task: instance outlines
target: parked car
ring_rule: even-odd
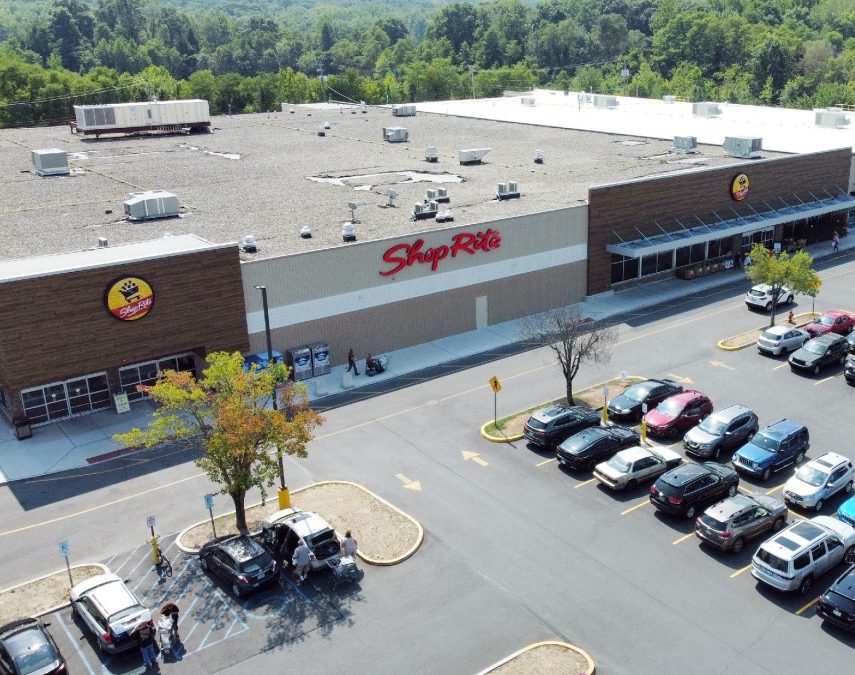
[[[766,533],[771,530],[777,531],[783,528],[787,521],[787,507],[783,501],[767,495],[754,495],[736,494],[709,507],[696,521],[695,534],[702,541],[723,550],[739,554],[743,549],[746,541]]]
[[[695,390],[685,390],[664,400],[655,408],[646,413],[643,419],[647,427],[648,432],[653,436],[664,437],[678,437],[696,425],[713,411],[713,404],[707,396]]]
[[[684,437],[683,444],[687,454],[702,458],[712,458],[717,460],[723,452],[739,447],[751,439],[759,429],[759,419],[753,411],[743,405],[735,404],[719,410],[712,413],[697,426],[689,430]]]
[[[761,544],[752,559],[752,575],[758,580],[781,591],[797,591],[802,595],[812,587],[814,580],[842,561],[851,564],[855,559],[855,528],[828,516],[817,516],[811,519],[799,521],[780,531]]]
[[[850,631],[855,631],[855,564],[846,570],[818,600],[817,613],[823,620]]]
[[[666,447],[647,447],[637,446],[620,451],[607,461],[599,464],[595,467],[594,476],[602,483],[615,490],[628,489],[633,489],[641,482],[654,478],[671,469],[682,464],[683,458],[677,453]]]
[[[14,621],[0,627],[0,674],[5,675],[50,675],[66,673],[66,662],[47,628],[50,624],[44,622],[38,618],[27,618]]]
[[[683,391],[683,386],[673,380],[665,379],[650,379],[631,385],[624,392],[608,402],[608,412],[611,417],[619,420],[640,421],[644,414],[643,408],[650,410],[668,397]]]
[[[847,383],[851,384],[855,384],[855,354],[850,354],[846,359],[844,363],[844,377]]]
[[[851,493],[853,485],[853,464],[845,457],[833,452],[828,452],[810,461],[799,468],[794,475],[785,484],[783,490],[783,496],[786,502],[807,509],[813,509],[820,511],[826,500],[841,491],[847,494]]]
[[[119,576],[110,573],[94,576],[73,586],[70,592],[71,609],[73,614],[79,618],[86,628],[96,639],[100,652],[113,654],[137,648],[139,641],[134,629],[144,622],[149,622],[154,629],[151,613]]]
[[[844,501],[839,507],[836,515],[838,519],[855,527],[855,497],[851,497]]]
[[[332,526],[317,513],[292,508],[276,511],[262,521],[262,540],[278,561],[289,563],[300,541],[304,541],[314,556],[310,563],[310,572],[327,568],[328,563],[340,559],[341,540]]]
[[[754,286],[747,292],[745,300],[746,304],[749,309],[760,309],[771,312],[773,297],[772,287],[767,284],[759,284]],[[778,292],[776,306],[784,304],[791,304],[794,300],[794,295],[791,289],[785,286],[781,286]]]
[[[855,329],[846,336],[847,341],[847,345],[850,353],[855,354]]]
[[[556,457],[560,465],[576,470],[593,468],[597,463],[611,456],[618,451],[629,447],[638,445],[640,438],[639,434],[633,430],[621,427],[591,427],[571,436],[563,441],[556,450]]]
[[[260,589],[277,579],[277,571],[273,558],[258,542],[246,535],[227,535],[213,540],[203,545],[199,552],[199,561],[201,567],[219,577],[229,585],[234,596],[239,598]]]
[[[656,508],[665,512],[691,519],[695,517],[699,509],[719,500],[736,494],[739,482],[738,474],[732,468],[713,462],[706,462],[701,464],[691,463],[683,464],[665,473],[649,489],[649,499]]]
[[[805,330],[813,337],[825,334],[829,332],[844,336],[848,335],[855,327],[855,317],[845,312],[838,310],[830,310],[816,318],[805,326]]]
[[[568,437],[586,428],[599,425],[601,416],[599,412],[583,406],[553,405],[536,412],[529,417],[524,427],[524,436],[531,444],[546,448],[555,448]]]
[[[771,354],[776,356],[799,349],[811,337],[806,331],[796,327],[784,325],[775,325],[764,330],[757,342],[758,352]]]
[[[834,334],[825,334],[808,340],[803,346],[791,354],[789,358],[789,363],[791,370],[799,370],[808,371],[818,374],[822,368],[831,365],[844,363],[848,353],[847,341],[844,337]]]
[[[732,462],[738,472],[760,478],[764,481],[768,480],[772,474],[792,464],[800,464],[810,446],[808,429],[802,424],[790,419],[782,419],[757,433],[733,455]]]

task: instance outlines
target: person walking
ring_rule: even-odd
[[[839,253],[839,246],[840,238],[836,230],[834,230],[832,238],[832,247],[834,253]]]
[[[176,643],[180,642],[179,632],[178,631],[179,609],[175,603],[167,602],[161,610],[161,614],[170,618],[171,622],[170,627],[170,634],[173,642]]]
[[[352,536],[351,531],[347,530],[344,538],[341,543],[341,551],[343,556],[353,557],[356,553],[358,547],[356,540]]]
[[[353,349],[351,348],[348,352],[347,359],[348,357],[348,367],[346,372],[353,370],[354,374],[358,376],[359,374],[356,363],[355,356]]]
[[[300,578],[300,582],[304,581],[307,575],[311,561],[314,557],[314,556],[304,540],[301,539],[299,544],[294,551],[292,561],[296,572]]]
[[[140,650],[144,663],[146,669],[153,668],[156,664],[157,657],[155,649],[155,633],[151,623],[147,621],[140,624],[135,630],[138,635],[138,642]]]

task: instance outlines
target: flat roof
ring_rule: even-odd
[[[150,240],[165,234],[196,234],[214,243],[236,242],[249,233],[256,237],[258,253],[240,255],[244,261],[344,245],[340,228],[352,215],[347,203],[356,202],[356,234],[358,241],[374,240],[546,211],[586,203],[589,186],[699,168],[737,164],[744,160],[725,156],[721,146],[701,144],[693,154],[672,153],[673,138],[660,139],[631,132],[598,133],[538,124],[534,118],[521,121],[498,121],[422,111],[453,104],[418,104],[417,116],[394,117],[390,108],[329,105],[287,106],[285,112],[212,117],[213,133],[99,138],[72,134],[67,126],[0,130],[0,173],[4,197],[0,212],[0,229],[4,234],[3,259],[89,249],[103,236],[113,245]],[[165,190],[177,195],[183,213],[177,218],[131,223],[124,218],[123,203],[133,192]],[[438,186],[447,187],[451,202],[438,207],[453,210],[454,223],[440,224],[431,219],[412,221],[412,204],[423,201],[427,190]],[[43,178],[34,174],[30,150],[55,147],[67,151],[72,175]],[[524,107],[516,97],[475,103],[495,113],[514,105],[528,114],[544,106]],[[459,149],[491,147],[482,165],[460,166]],[[410,141],[393,144],[382,140],[382,127],[406,127]],[[521,198],[497,201],[496,184],[516,180]],[[425,162],[425,147],[437,146],[439,162]],[[312,239],[300,238],[302,226],[311,228]],[[533,162],[536,149],[544,152],[543,164]],[[543,96],[570,103],[560,92]],[[398,193],[391,207],[387,190]],[[609,117],[610,111],[598,111],[595,116]],[[323,138],[317,132],[328,121]],[[764,152],[764,158],[781,154]]]
[[[185,234],[115,246],[95,247],[85,250],[38,256],[25,259],[0,260],[0,283],[118,264],[128,263],[221,248],[230,244],[215,245],[194,234]]]

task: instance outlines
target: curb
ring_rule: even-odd
[[[561,641],[549,640],[535,643],[526,646],[485,669],[479,672],[477,675],[487,675],[493,671],[509,662],[526,652],[542,646],[558,646],[577,653],[585,659],[587,663],[587,669],[583,675],[594,675],[596,671],[595,663],[588,653],[582,649],[574,645]]]
[[[732,336],[734,337],[725,338],[717,342],[717,347],[724,351],[737,351],[754,345],[758,341],[755,339],[745,343],[739,343],[732,346],[723,344],[730,340],[735,340],[738,336]],[[798,319],[806,317],[813,316],[816,312],[807,312],[794,316],[797,320],[792,326],[800,328],[810,322],[809,320],[799,324]],[[754,330],[761,331],[768,327],[768,326],[756,329]],[[779,326],[784,324],[775,324]]]
[[[393,559],[383,560],[369,557],[357,549],[357,556],[367,564],[378,566],[390,566],[398,564],[408,559],[419,549],[424,539],[424,530],[420,523],[414,518],[364,486],[350,481],[333,480],[331,481],[321,481],[291,491],[292,495],[316,486],[340,484],[352,486],[362,490],[377,500],[398,513],[414,524],[418,531],[416,543],[403,555]],[[192,524],[180,531],[175,540],[176,546],[183,552],[187,554],[197,554],[199,550],[183,545],[181,539],[184,534],[197,526],[211,523],[209,518]],[[262,504],[262,502],[257,502],[246,507],[251,508]],[[236,511],[230,511],[221,515],[230,515]],[[249,534],[258,534],[256,531]]]
[[[63,568],[54,572],[42,575],[24,582],[6,588],[0,589],[0,595],[37,582],[43,579],[54,576],[58,574],[67,574],[67,569]],[[98,567],[102,569],[103,573],[111,573],[108,567],[103,564],[94,562],[92,563],[84,563],[71,565],[72,570],[83,567]],[[70,600],[39,612],[36,616],[42,616],[56,611],[70,605]]]
[[[483,424],[480,428],[480,433],[483,438],[491,442],[498,443],[512,442],[520,440],[524,438],[524,434],[520,434],[509,436],[495,436],[486,432],[486,427],[494,422],[488,421]]]

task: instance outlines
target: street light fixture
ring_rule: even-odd
[[[265,285],[256,285],[255,288],[261,291],[264,317],[267,354],[268,370],[272,366],[275,361],[273,356],[269,314],[269,309],[267,295],[267,290]],[[278,498],[280,509],[290,508],[290,494],[285,482],[283,456],[281,451],[277,446],[277,456],[279,468],[280,486],[278,493]],[[273,390],[273,410],[279,411],[276,384],[274,381]]]

